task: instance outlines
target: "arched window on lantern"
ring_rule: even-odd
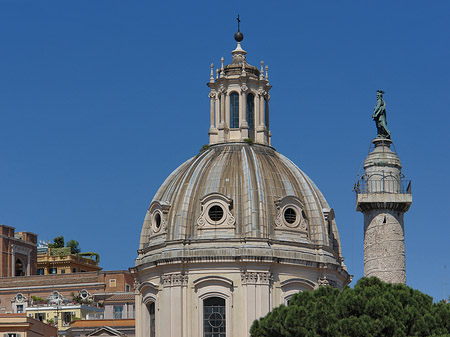
[[[250,129],[254,129],[254,110],[255,112],[254,95],[250,93],[247,96],[247,110],[246,115],[248,126]]]
[[[234,92],[230,94],[230,128],[239,128],[239,97],[238,93]]]

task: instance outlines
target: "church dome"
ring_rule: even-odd
[[[345,267],[342,262],[339,236],[334,218],[334,213],[320,191],[308,176],[287,158],[270,146],[265,145],[233,142],[214,145],[179,166],[166,180],[158,190],[147,212],[143,225],[140,242],[140,257],[138,264],[155,263],[162,259],[187,260],[216,257],[221,257],[224,253],[223,249],[210,249],[217,246],[226,246],[227,252],[234,259],[241,259],[243,254],[264,259],[297,259],[303,263],[329,263],[346,274]],[[321,252],[317,253],[320,246]]]
[[[198,154],[185,162],[172,172],[158,190],[147,211],[142,228],[138,253],[132,273],[135,278],[136,300],[136,335],[173,337],[182,335],[203,336],[247,336],[252,322],[281,304],[287,304],[294,293],[316,289],[320,286],[344,287],[352,280],[343,262],[340,240],[334,216],[334,212],[312,180],[291,161],[272,147],[269,114],[270,89],[267,66],[261,61],[260,70],[246,62],[246,52],[241,46],[242,36],[238,34],[236,47],[232,52],[232,62],[226,66],[222,57],[220,67],[215,71],[212,63],[209,83],[210,112],[209,144]]]
[[[227,143],[214,145],[184,163],[171,174],[158,190],[146,215],[141,234],[140,248],[145,250],[164,241],[197,240],[216,238],[237,239],[260,239],[292,242],[309,245],[332,246],[335,253],[340,255],[338,232],[328,204],[322,194],[309,177],[287,158],[268,145],[240,143]]]

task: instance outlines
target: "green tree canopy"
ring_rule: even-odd
[[[50,248],[63,248],[64,246],[64,237],[62,236],[58,236],[53,239],[54,243],[51,243],[47,246]]]
[[[329,287],[321,287],[315,291],[298,293],[292,297],[288,306],[282,305],[276,308],[266,316],[254,322],[250,331],[252,337],[293,337],[342,336],[356,337],[397,336],[450,336],[450,304],[444,302],[434,303],[431,297],[404,285],[385,283],[376,278],[361,278],[353,289],[349,287],[340,290]]]
[[[81,250],[79,246],[79,242],[75,240],[71,239],[73,240],[68,241],[66,245],[66,247],[70,247],[71,251],[71,254],[77,254],[81,252]]]

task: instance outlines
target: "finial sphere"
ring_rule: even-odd
[[[241,42],[243,40],[244,36],[242,32],[239,31],[235,33],[234,37],[237,42]]]

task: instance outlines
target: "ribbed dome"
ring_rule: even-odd
[[[207,150],[185,162],[172,173],[161,186],[155,196],[145,218],[141,234],[140,247],[142,253],[165,242],[200,242],[204,239],[210,242],[212,238],[225,239],[258,240],[295,243],[309,248],[313,245],[329,247],[340,261],[340,242],[332,210],[319,190],[307,175],[288,159],[269,146],[243,143],[226,143],[212,146]],[[217,215],[208,214],[214,202],[222,208],[224,223],[215,223],[210,219]],[[164,235],[155,234],[155,227],[163,229]],[[158,209],[160,213],[156,219],[154,214]]]

